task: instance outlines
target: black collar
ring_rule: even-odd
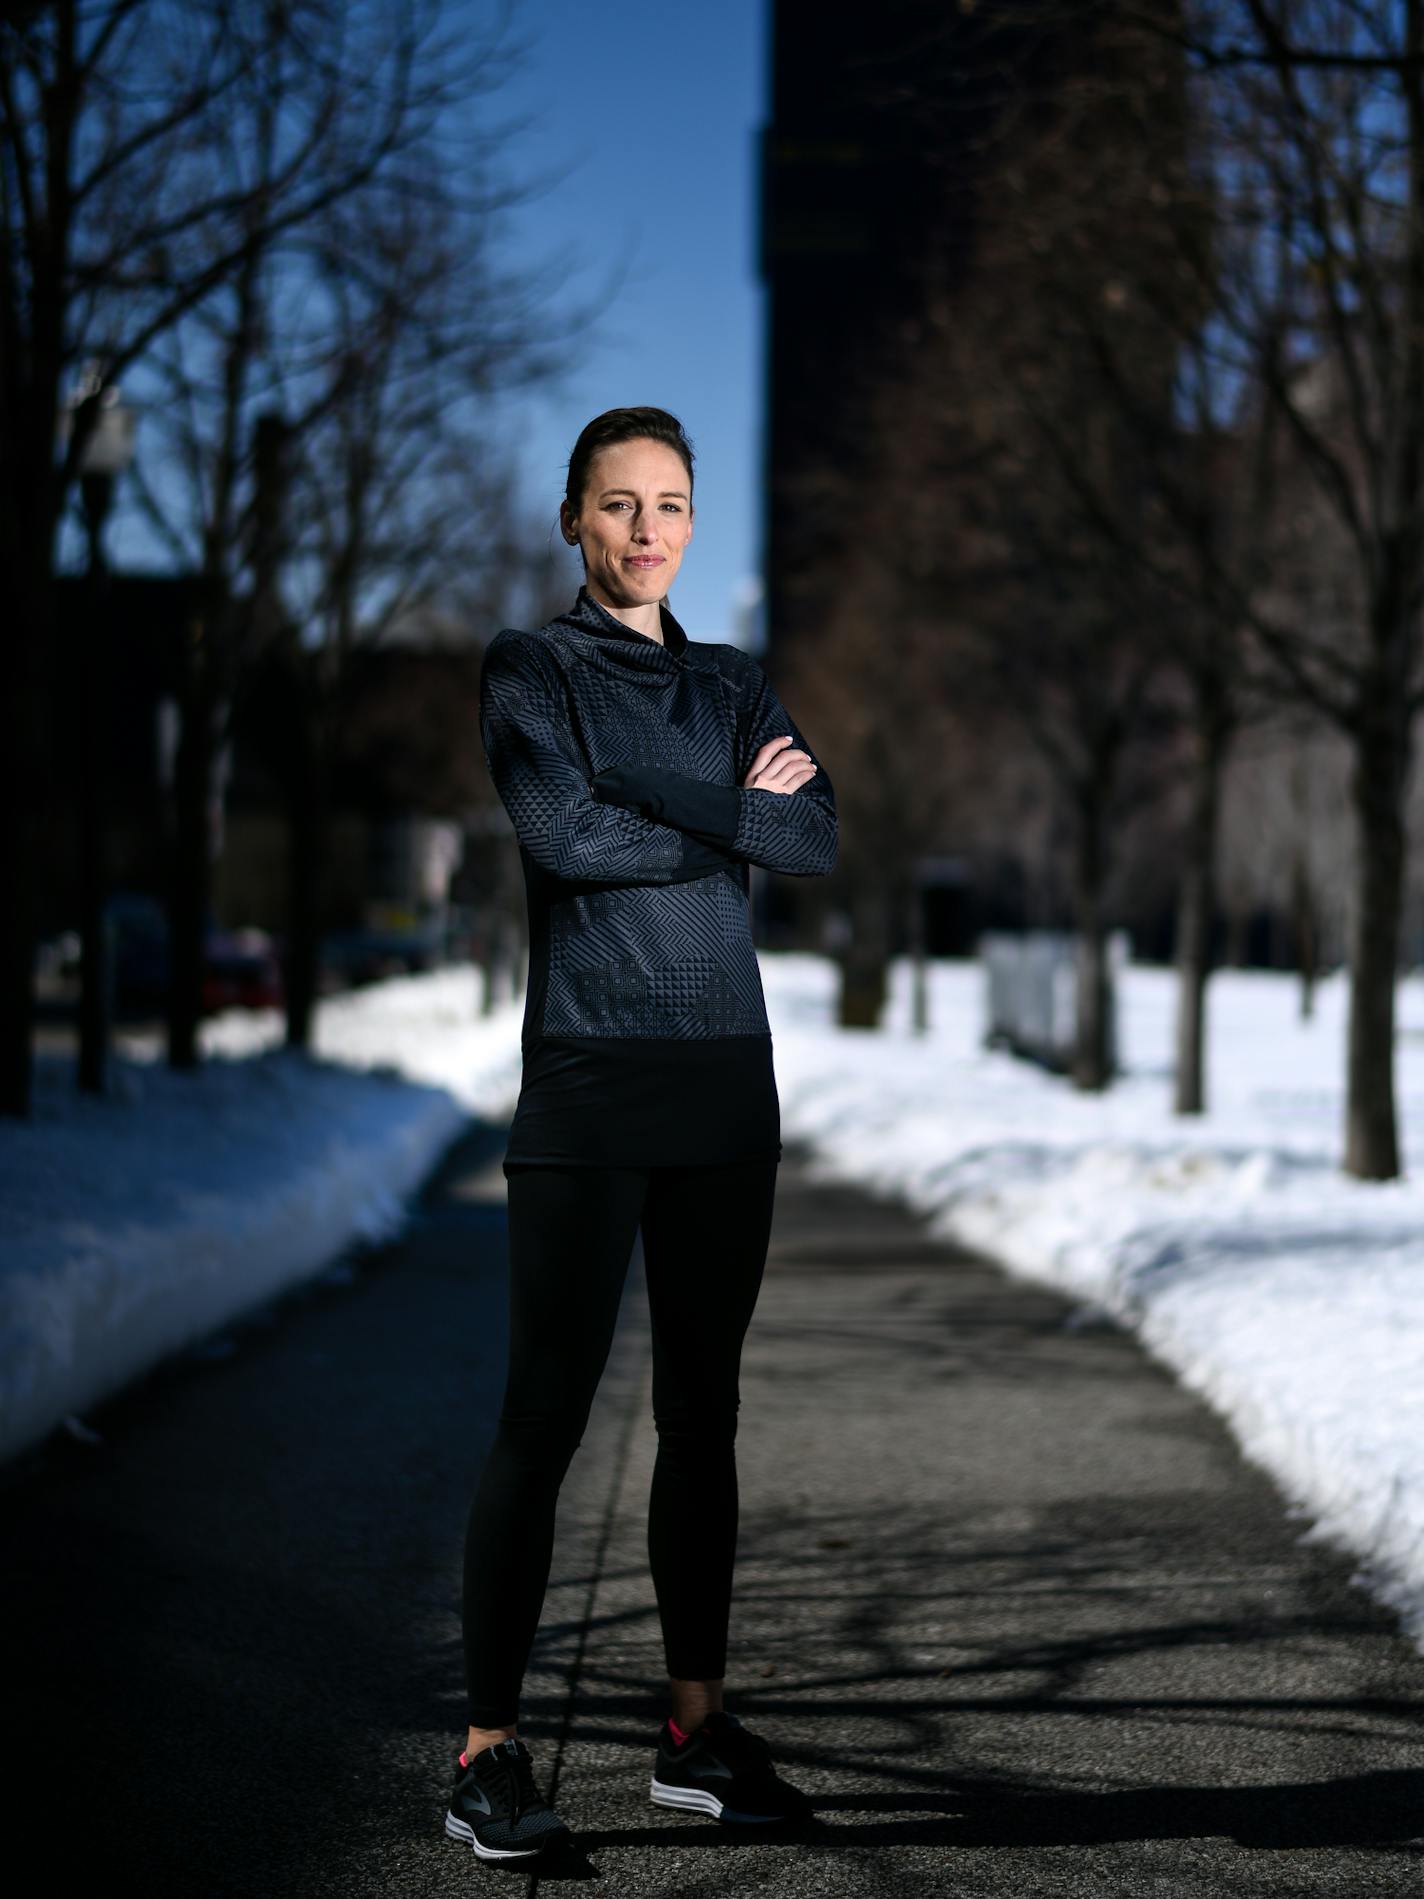
[[[665,601],[660,603],[661,643],[635,630],[605,608],[590,595],[586,586],[581,586],[574,606],[559,618],[589,632],[623,638],[643,646],[661,647],[672,657],[681,657],[689,646],[688,637]]]

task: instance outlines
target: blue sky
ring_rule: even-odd
[[[758,572],[762,300],[755,262],[757,137],[767,106],[767,28],[763,0],[731,0],[651,11],[590,6],[587,0],[528,0],[518,8],[517,33],[530,47],[522,69],[494,104],[499,115],[528,114],[533,121],[509,147],[507,170],[512,177],[558,170],[563,181],[509,216],[516,256],[566,259],[570,291],[586,298],[621,266],[621,284],[556,395],[521,398],[511,411],[521,439],[520,463],[541,546],[556,516],[570,448],[583,423],[607,408],[645,402],[668,408],[680,417],[696,448],[696,532],[672,594],[677,614],[693,638],[732,638],[737,590]]]
[[[556,182],[506,212],[505,265],[535,267],[564,285],[568,300],[585,305],[612,280],[619,287],[570,350],[560,386],[514,396],[502,405],[505,436],[515,444],[532,547],[549,548],[572,442],[588,419],[615,405],[654,403],[678,414],[696,448],[696,531],[671,599],[692,638],[737,638],[736,602],[756,575],[759,556],[762,294],[756,273],[757,141],[768,102],[766,0],[723,0],[715,7],[679,7],[654,13],[589,6],[588,0],[517,0],[510,37],[527,50],[505,85],[482,105],[487,121],[518,126],[500,151],[502,180],[509,184],[552,177]],[[167,565],[159,543],[121,490],[109,550],[117,568]],[[446,21],[487,27],[499,0],[447,0]],[[126,378],[126,395],[140,406],[137,454],[145,453],[142,375]],[[554,535],[552,545],[568,558],[570,600],[582,576],[576,559]],[[70,519],[64,534],[69,559],[83,559],[76,523]],[[149,446],[149,477],[164,486]]]

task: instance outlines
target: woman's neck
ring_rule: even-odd
[[[662,643],[661,602],[656,602],[621,606],[607,599],[593,585],[585,583],[590,596],[609,613],[637,632]]]

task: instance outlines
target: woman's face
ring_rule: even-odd
[[[583,548],[589,594],[606,606],[625,607],[655,603],[667,595],[694,528],[688,471],[676,450],[646,438],[606,447],[593,459],[577,513],[566,499],[561,505],[561,523],[566,540]]]

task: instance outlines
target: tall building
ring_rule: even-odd
[[[816,0],[769,0],[771,101],[762,147],[760,268],[767,292],[763,453],[765,624],[771,654],[815,628],[819,600],[833,580],[837,551],[853,528],[829,474],[853,470],[864,439],[864,406],[899,354],[915,348],[927,297],[952,298],[974,264],[976,228],[993,214],[992,168],[1013,136],[1013,112],[1052,97],[1064,71],[1092,48],[1094,0],[883,0],[873,9],[828,8]]]
[[[827,8],[816,0],[770,0],[771,117],[762,137],[760,268],[768,292],[763,451],[765,620],[770,651],[815,621],[816,600],[846,527],[821,478],[827,471],[854,468],[863,431],[862,408],[890,352],[912,346],[929,278],[955,274],[968,252],[973,217],[967,156],[993,91],[973,53],[986,37],[969,9],[957,10],[940,0],[883,0],[874,10]]]

